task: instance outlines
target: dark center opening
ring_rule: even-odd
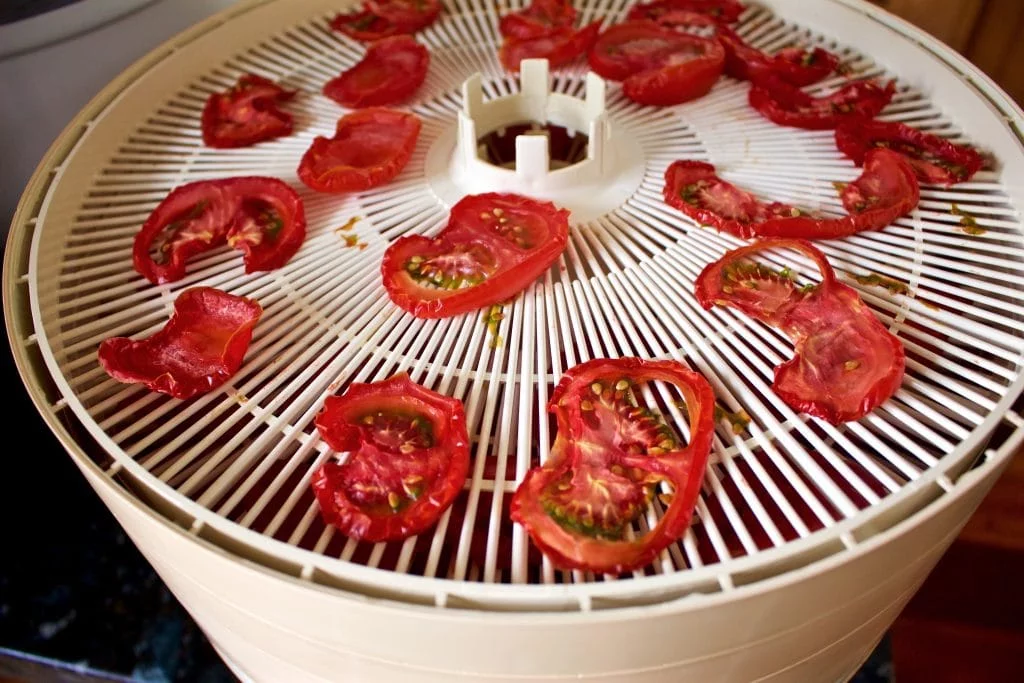
[[[499,167],[514,169],[516,158],[516,137],[520,135],[542,135],[548,137],[549,161],[549,171],[571,166],[585,160],[587,156],[589,138],[587,134],[580,132],[571,133],[565,127],[549,123],[527,122],[510,125],[487,134],[478,139],[478,154],[482,160]]]

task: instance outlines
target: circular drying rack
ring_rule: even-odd
[[[496,332],[478,314],[419,321],[391,305],[380,284],[379,262],[386,245],[402,234],[438,232],[449,208],[432,189],[440,170],[426,163],[434,146],[454,134],[462,81],[479,71],[486,100],[518,92],[518,82],[497,61],[497,20],[508,8],[465,0],[449,0],[439,21],[418,35],[433,57],[427,81],[408,107],[424,121],[416,153],[400,177],[381,188],[342,197],[310,193],[296,179],[297,162],[316,134],[330,135],[342,109],[319,93],[324,82],[360,59],[364,47],[327,28],[339,4],[330,0],[249,0],[165,44],[112,83],[64,132],[31,182],[15,221],[5,263],[4,304],[15,356],[36,404],[73,454],[90,460],[146,505],[238,558],[321,584],[422,605],[514,610],[568,610],[659,602],[695,592],[725,592],[849,551],[941,498],[974,462],[1000,422],[1019,435],[1023,422],[1010,408],[1023,387],[1024,248],[1018,212],[1024,192],[1004,179],[1024,176],[1020,110],[966,61],[907,25],[857,0],[752,3],[736,28],[750,43],[770,51],[790,44],[820,45],[839,54],[847,71],[812,88],[822,92],[850,78],[896,78],[897,94],[881,116],[993,151],[996,166],[953,188],[922,186],[920,206],[882,231],[819,244],[837,270],[907,348],[907,377],[897,395],[861,421],[835,426],[795,413],[771,391],[772,368],[792,353],[785,336],[729,310],[701,310],[692,293],[696,273],[739,241],[692,223],[661,200],[663,169],[677,158],[708,160],[729,180],[764,197],[825,211],[841,211],[832,183],[850,181],[859,171],[837,152],[831,134],[776,127],[746,105],[747,84],[724,78],[701,100],[662,110],[637,106],[608,86],[607,121],[640,157],[637,184],[620,205],[572,224],[570,244],[555,268],[507,305]],[[555,382],[567,368],[590,358],[628,356],[678,358],[706,375],[727,410],[745,410],[752,420],[741,435],[719,424],[693,526],[649,567],[622,578],[555,570],[508,519],[507,501],[527,469],[547,457],[555,426],[544,408]],[[325,527],[308,484],[311,473],[333,454],[318,437],[312,421],[326,396],[353,382],[377,381],[398,372],[465,403],[474,459],[465,492],[434,530],[402,542],[365,545]],[[245,174],[279,176],[302,193],[310,223],[306,244],[284,269],[244,276],[237,255],[226,249],[204,254],[180,283],[153,287],[132,270],[131,245],[141,222],[173,187],[189,181]],[[163,325],[180,290],[200,283],[258,299],[265,310],[244,365],[228,385],[187,403],[111,380],[97,364],[96,347],[108,336],[146,336]],[[257,72],[301,93],[290,105],[297,131],[289,137],[234,151],[205,148],[199,133],[199,113],[209,93],[227,88],[244,72]],[[582,97],[587,72],[583,62],[552,74],[553,91]],[[581,21],[623,18],[629,2],[601,0],[578,3]],[[854,276],[874,273],[904,281],[906,295],[858,284]],[[966,234],[953,206],[974,217],[983,234]],[[365,248],[348,248],[344,236],[354,234]],[[636,531],[659,514],[658,500]],[[678,428],[686,414],[666,411]]]

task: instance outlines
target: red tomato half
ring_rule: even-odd
[[[858,165],[862,165],[869,150],[875,148],[889,148],[903,155],[914,168],[918,178],[921,182],[949,185],[969,180],[982,166],[983,160],[980,154],[969,146],[955,144],[943,138],[929,134],[899,122],[887,122],[864,119],[853,119],[842,123],[836,129],[835,138],[838,149]]]
[[[535,0],[522,11],[507,14],[500,19],[499,30],[502,36],[506,38],[536,38],[550,33],[555,29],[570,28],[574,25],[577,12],[569,0]]]
[[[596,39],[602,22],[598,20],[578,30],[568,27],[561,27],[544,34],[523,38],[506,38],[499,52],[499,59],[506,70],[518,72],[520,62],[525,59],[547,59],[551,68],[563,65],[586,53]]]
[[[902,343],[885,328],[852,288],[836,280],[834,272],[824,255],[810,243],[800,240],[762,240],[753,245],[733,250],[705,268],[695,282],[697,300],[706,308],[716,305],[733,307],[754,318],[786,333],[794,343],[794,358],[776,367],[773,389],[790,407],[836,424],[861,418],[894,394],[901,385],[906,360]],[[817,264],[822,276],[820,284],[799,287],[790,276],[750,260],[751,255],[770,249],[793,249],[807,255]]]
[[[472,311],[507,300],[521,291],[546,271],[566,247],[568,239],[568,212],[551,204],[512,194],[487,193],[467,196],[452,207],[447,226],[433,239],[421,236],[404,236],[389,246],[383,258],[381,269],[384,286],[394,304],[420,318],[442,318]]]
[[[626,17],[630,21],[637,20],[650,19],[661,23],[672,15],[680,16],[680,12],[703,16],[715,22],[722,24],[734,23],[745,10],[745,6],[735,0],[656,0],[649,3],[634,5]]]
[[[410,35],[428,26],[436,20],[441,10],[440,0],[368,0],[360,11],[335,16],[329,24],[332,29],[359,41],[370,42],[397,35]]]
[[[336,193],[363,191],[389,182],[403,170],[412,155],[421,127],[419,118],[409,113],[380,108],[367,108],[349,114],[339,119],[334,138],[317,137],[302,158],[298,170],[298,177],[305,185],[319,192]]]
[[[422,84],[426,77],[430,59],[428,50],[411,37],[403,35],[380,40],[372,44],[361,61],[335,78],[327,82],[323,89],[325,95],[345,107],[354,108],[395,104],[408,99]]]
[[[403,373],[384,381],[371,384],[352,384],[342,396],[328,396],[315,424],[322,438],[335,450],[351,452],[344,463],[327,462],[312,476],[312,486],[325,521],[351,538],[372,542],[396,540],[415,535],[433,526],[462,490],[469,468],[469,441],[462,403],[415,384]]]
[[[244,252],[246,272],[270,270],[284,265],[304,242],[306,223],[302,201],[293,189],[278,179],[266,177],[240,177],[220,180],[193,182],[174,189],[151,213],[134,239],[133,262],[136,270],[155,285],[180,280],[185,274],[187,261],[192,257],[228,242]]]
[[[733,30],[722,26],[718,31],[718,37],[726,51],[726,73],[734,78],[760,83],[767,83],[774,77],[794,86],[806,86],[818,82],[833,72],[839,63],[838,57],[821,48],[805,49],[792,47],[784,49],[773,55],[769,55],[748,45]]]
[[[244,74],[234,86],[226,92],[211,94],[204,107],[201,118],[201,128],[205,145],[216,148],[233,148],[250,146],[259,142],[289,135],[293,129],[293,117],[279,108],[276,104],[292,99],[297,92],[283,89],[274,82],[254,74]]]
[[[559,567],[617,574],[648,565],[660,552],[686,532],[700,489],[713,435],[714,396],[707,380],[674,361],[646,361],[634,358],[612,360],[598,359],[577,366],[566,372],[553,393],[548,410],[556,415],[558,433],[547,462],[530,470],[512,498],[510,517],[524,526],[534,543]],[[673,384],[684,397],[689,416],[690,440],[685,445],[657,414],[637,404],[636,387],[651,380]],[[631,541],[626,534],[646,509],[656,487],[663,482],[672,487],[673,499],[654,528]]]
[[[207,392],[225,383],[240,367],[251,340],[253,330],[263,311],[256,301],[207,287],[185,289],[176,299],[172,316],[162,329],[146,339],[137,340],[121,337],[106,339],[99,347],[99,362],[109,375],[119,382],[143,384],[152,390],[183,400]]]
[[[794,86],[774,78],[753,85],[749,94],[749,104],[766,118],[780,125],[815,130],[833,129],[846,119],[854,116],[871,118],[881,112],[891,99],[895,89],[894,82],[890,82],[883,87],[874,82],[860,81],[847,84],[829,96],[817,98],[811,96]]]

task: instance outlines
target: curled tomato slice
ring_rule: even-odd
[[[803,49],[794,47],[786,48],[773,55],[767,54],[747,44],[732,30],[727,27],[720,27],[717,34],[726,51],[725,71],[728,75],[741,80],[748,80],[755,83],[769,83],[774,77],[796,87],[811,85],[823,79],[834,71],[839,63],[838,57],[822,48]]]
[[[569,0],[535,0],[523,10],[504,15],[499,22],[499,31],[504,38],[536,38],[561,28],[571,28],[574,24],[577,12]]]
[[[415,384],[403,373],[381,382],[370,384],[352,384],[343,395],[328,397],[315,425],[323,439],[335,450],[351,452],[344,463],[326,462],[312,476],[312,486],[325,521],[353,539],[375,542],[402,539],[419,533],[433,526],[462,490],[469,468],[469,442],[462,403]]]
[[[790,407],[836,424],[861,418],[893,395],[901,385],[905,364],[904,348],[901,342],[885,328],[852,288],[837,280],[831,266],[821,252],[809,243],[801,240],[768,239],[729,252],[703,269],[695,282],[696,298],[706,309],[716,305],[733,307],[758,320],[781,330],[793,340],[795,353],[792,359],[776,367],[773,389]],[[777,249],[793,249],[810,257],[820,270],[821,282],[815,285],[798,286],[789,272],[776,271],[750,258],[757,253]]]
[[[409,98],[422,84],[426,77],[430,60],[428,50],[411,37],[403,35],[377,40],[368,49],[364,57],[360,62],[325,84],[323,91],[326,96],[344,106],[351,108],[396,104]]]
[[[306,225],[303,205],[298,195],[290,186],[275,178],[253,176],[190,183],[174,189],[151,213],[134,239],[133,262],[136,270],[155,285],[179,280],[185,276],[187,260],[228,242],[232,247],[243,251],[246,272],[271,270],[284,265],[295,253],[304,241]]]
[[[849,215],[840,217],[821,217],[784,203],[762,203],[753,195],[718,177],[713,166],[707,163],[687,160],[675,161],[666,171],[663,193],[666,202],[703,225],[707,225],[744,239],[756,237],[779,237],[813,239],[833,239],[865,231],[882,229],[917,206],[920,194],[913,168],[898,154],[886,149],[875,149],[868,153],[861,176],[841,188],[840,197]]]
[[[566,64],[586,53],[597,37],[602,21],[598,20],[578,30],[568,26],[559,27],[545,33],[521,38],[515,37],[505,39],[499,53],[499,59],[506,70],[518,72],[520,62],[525,59],[547,59],[551,68]]]
[[[889,103],[895,90],[894,82],[890,81],[884,87],[869,81],[850,82],[829,96],[815,98],[776,76],[757,83],[750,89],[749,104],[764,117],[780,125],[813,130],[835,129],[843,120],[853,117],[874,117]]]
[[[466,196],[452,207],[447,226],[433,239],[421,236],[404,236],[389,246],[384,255],[381,268],[384,287],[394,304],[420,318],[442,318],[472,311],[507,300],[521,291],[545,272],[565,249],[568,239],[568,212],[551,204],[512,194],[488,193]]]
[[[207,146],[217,148],[233,148],[250,146],[259,142],[289,135],[293,129],[293,117],[278,107],[278,103],[292,99],[297,92],[286,90],[268,79],[252,74],[245,74],[239,78],[235,86],[224,92],[211,94],[204,107],[201,118],[201,128],[204,142]]]
[[[174,302],[174,312],[165,326],[150,337],[140,340],[118,337],[104,340],[98,349],[99,362],[109,375],[121,383],[142,383],[151,390],[183,400],[205,393],[223,384],[240,368],[251,339],[253,330],[263,311],[256,301],[207,287],[197,287],[184,290]]]
[[[730,24],[736,22],[745,9],[744,5],[735,0],[657,0],[653,2],[638,4],[631,8],[627,16],[628,21],[649,19],[665,25],[674,25],[671,18],[681,19],[686,14],[704,18],[718,24]],[[695,25],[692,18],[684,23],[691,26],[703,24],[698,18]]]
[[[347,115],[338,120],[334,138],[316,137],[302,158],[298,170],[298,177],[306,185],[317,192],[336,193],[363,191],[389,182],[403,170],[412,155],[421,127],[420,119],[413,114],[381,108],[366,108]]]
[[[714,395],[706,379],[675,361],[644,361],[633,357],[614,360],[599,359],[584,363],[566,372],[553,393],[548,410],[556,415],[558,433],[547,462],[529,471],[512,498],[511,519],[523,525],[536,545],[559,567],[617,574],[644,566],[686,532],[699,492],[713,436]],[[683,396],[689,416],[690,441],[686,444],[653,411],[638,404],[637,386],[654,380],[672,384]],[[671,487],[671,501],[654,528],[636,538],[629,538],[632,527],[647,507],[656,487],[664,483]]]
[[[436,20],[439,15],[441,8],[439,0],[368,0],[358,12],[336,15],[330,22],[330,28],[361,42],[371,42],[398,35],[407,35],[412,34],[428,26]]]
[[[969,146],[955,144],[945,139],[919,130],[899,122],[887,122],[857,118],[842,123],[836,128],[835,137],[837,148],[858,165],[863,165],[869,150],[876,148],[888,148],[904,156],[914,169],[920,182],[950,185],[969,180],[982,166],[983,160],[980,154]]]

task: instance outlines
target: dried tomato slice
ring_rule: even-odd
[[[556,29],[573,27],[576,17],[576,11],[569,0],[534,0],[525,9],[504,15],[499,22],[499,31],[504,38],[534,38],[546,35]]]
[[[211,94],[207,100],[201,116],[201,128],[205,146],[217,148],[233,148],[250,146],[259,142],[289,135],[293,129],[293,120],[291,115],[281,110],[276,104],[292,99],[297,92],[286,90],[268,79],[252,74],[242,75],[234,86],[225,92]]]
[[[349,114],[339,119],[334,138],[316,137],[302,158],[298,170],[298,177],[306,185],[317,192],[337,193],[363,191],[389,182],[403,170],[412,155],[421,127],[420,119],[413,114],[381,108],[367,108]]]
[[[143,384],[152,390],[183,400],[207,392],[226,382],[240,368],[251,339],[253,330],[263,311],[256,301],[207,287],[195,287],[183,291],[175,301],[173,314],[163,328],[148,338],[138,340],[122,337],[111,338],[102,342],[98,352],[99,362],[107,373],[118,382]]]
[[[770,239],[731,251],[704,269],[695,282],[697,300],[706,308],[716,305],[733,307],[754,318],[781,330],[793,340],[795,353],[792,359],[776,367],[773,389],[790,407],[836,424],[861,418],[898,391],[904,373],[905,361],[903,344],[884,327],[852,288],[837,280],[833,270],[823,254],[811,244],[802,240]],[[786,272],[777,272],[749,258],[757,253],[774,249],[792,249],[807,255],[817,264],[822,276],[821,283],[799,287]]]
[[[384,286],[394,304],[420,318],[442,318],[476,310],[509,299],[529,285],[548,269],[566,247],[568,239],[568,212],[551,204],[512,194],[488,193],[467,196],[452,207],[447,226],[433,239],[421,236],[404,236],[388,247],[383,258],[381,269]]]
[[[134,239],[133,262],[136,270],[154,284],[173,282],[184,277],[188,259],[228,242],[245,253],[245,272],[270,270],[281,266],[291,258],[304,241],[306,224],[303,205],[297,193],[286,184],[275,178],[253,176],[190,183],[174,189],[151,213]]]
[[[964,145],[959,145],[899,122],[887,122],[857,118],[842,123],[836,128],[835,137],[837,148],[858,165],[862,165],[869,150],[875,148],[888,148],[902,154],[913,167],[920,182],[950,185],[969,180],[983,166],[983,158],[974,148]]]
[[[814,239],[829,239],[847,236],[859,232],[882,229],[899,217],[912,211],[919,201],[919,187],[912,168],[899,154],[885,149],[875,149],[868,153],[861,176],[843,187],[839,195],[849,215],[842,217],[820,217],[784,203],[762,203],[753,195],[717,177],[714,166],[707,163],[687,160],[676,161],[666,170],[663,194],[666,203],[678,209],[702,225],[707,225],[744,239],[756,237],[780,237]]]
[[[547,462],[530,470],[513,496],[510,513],[513,520],[523,525],[536,545],[559,567],[620,574],[646,565],[686,531],[699,493],[714,431],[714,395],[706,379],[675,361],[646,361],[634,358],[593,360],[574,367],[563,375],[551,398],[548,410],[556,415],[558,433]],[[684,397],[689,417],[690,439],[686,445],[650,410],[636,404],[636,386],[653,380],[673,384]],[[627,537],[632,525],[645,510],[656,486],[664,482],[672,487],[672,500],[654,528],[634,540]]]
[[[415,535],[433,526],[462,490],[469,468],[469,441],[462,403],[415,384],[404,373],[373,384],[353,384],[340,396],[329,396],[315,422],[322,439],[335,450],[351,452],[345,463],[327,462],[312,476],[312,486],[325,520],[349,537],[370,542],[397,540]]]
[[[322,90],[325,95],[345,107],[354,108],[395,104],[408,99],[422,84],[426,77],[430,59],[428,50],[411,37],[403,35],[380,40],[371,44],[362,60],[339,76],[327,82]]]
[[[332,29],[361,42],[371,42],[398,35],[407,35],[412,34],[428,26],[436,20],[441,10],[440,0],[368,0],[360,11],[336,15],[329,24]]]
[[[652,2],[635,5],[626,16],[629,21],[648,19],[656,21],[665,25],[672,25],[671,20],[665,21],[674,15],[678,19],[684,13],[697,16],[701,16],[720,24],[728,24],[736,22],[745,9],[744,5],[735,0],[656,0]]]
[[[780,125],[813,130],[835,129],[844,119],[854,116],[871,118],[881,112],[891,99],[896,87],[891,80],[884,87],[869,81],[858,81],[847,84],[829,96],[816,98],[776,77],[771,77],[754,85],[749,92],[749,104],[766,118]]]
[[[521,38],[506,38],[499,52],[499,59],[506,70],[518,72],[520,62],[525,59],[547,59],[551,68],[566,64],[586,53],[596,39],[602,22],[598,20],[578,30],[568,27],[560,27],[543,34]]]
[[[818,82],[833,72],[839,64],[838,58],[833,54],[821,48],[804,49],[793,47],[783,49],[773,55],[767,54],[747,44],[732,30],[727,27],[720,27],[717,32],[718,38],[725,48],[726,56],[725,72],[732,77],[757,83],[769,82],[774,77],[794,86],[806,86]]]

